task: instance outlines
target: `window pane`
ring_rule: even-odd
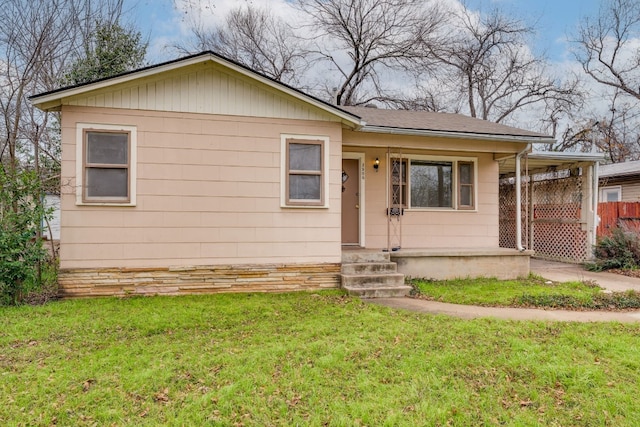
[[[615,202],[619,201],[619,191],[617,190],[610,190],[606,191],[606,201],[609,202]]]
[[[472,191],[473,186],[465,185],[460,187],[460,206],[463,206],[468,207],[473,206]]]
[[[289,199],[294,200],[321,200],[321,177],[318,175],[298,175],[292,174],[289,178]]]
[[[392,205],[398,205],[407,206],[407,202],[406,193],[407,195],[406,176],[407,160],[393,159],[391,161],[391,201]],[[401,187],[403,191],[399,191]]]
[[[412,161],[410,169],[411,185],[411,207],[452,207],[452,163],[446,162]]]
[[[471,164],[467,163],[460,163],[459,166],[460,175],[459,179],[461,184],[472,184],[472,168]]]
[[[128,198],[128,169],[86,168],[87,174],[86,178],[87,188],[87,197],[109,197]]]
[[[289,146],[289,170],[321,171],[321,144],[301,144],[291,143]]]
[[[128,134],[124,133],[102,132],[87,132],[87,163],[115,164],[128,164]]]

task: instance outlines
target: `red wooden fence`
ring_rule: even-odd
[[[598,214],[600,218],[600,222],[597,231],[597,237],[610,236],[613,228],[619,227],[640,232],[640,202],[607,202],[598,204]]]

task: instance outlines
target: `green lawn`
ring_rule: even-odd
[[[393,311],[333,292],[313,294],[308,293],[78,300],[58,302],[39,307],[0,308],[0,425],[242,425],[246,426],[279,425],[387,425],[391,426],[442,425],[595,425],[640,426],[640,405],[636,404],[640,378],[639,325],[518,322],[485,319],[468,321],[445,317]]]
[[[412,280],[416,297],[450,303],[486,306],[545,307],[552,308],[597,310],[599,309],[640,309],[640,293],[631,291],[609,294],[605,294],[601,288],[593,284],[581,282],[551,283],[541,278],[533,276],[525,279],[511,280],[499,280],[491,278],[469,279],[462,279],[443,281],[435,281],[416,279]]]

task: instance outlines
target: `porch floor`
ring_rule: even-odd
[[[390,260],[398,265],[398,272],[410,277],[441,280],[471,277],[494,277],[500,279],[512,279],[529,276],[530,270],[530,258],[533,254],[532,250],[521,252],[515,249],[490,247],[492,248],[407,248],[389,252]],[[343,253],[350,254],[357,252],[367,253],[382,252],[382,249],[347,247],[343,247]]]

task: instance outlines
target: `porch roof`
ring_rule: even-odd
[[[635,161],[631,161],[627,162],[610,164],[601,166],[599,176],[602,178],[607,178],[635,176],[640,175],[640,160]]]
[[[582,153],[560,152],[545,152],[533,151],[527,155],[529,171],[542,172],[546,172],[550,170],[556,170],[569,169],[574,167],[579,163],[597,163],[604,160],[604,153]],[[515,155],[499,159],[499,171],[500,175],[515,174]]]

